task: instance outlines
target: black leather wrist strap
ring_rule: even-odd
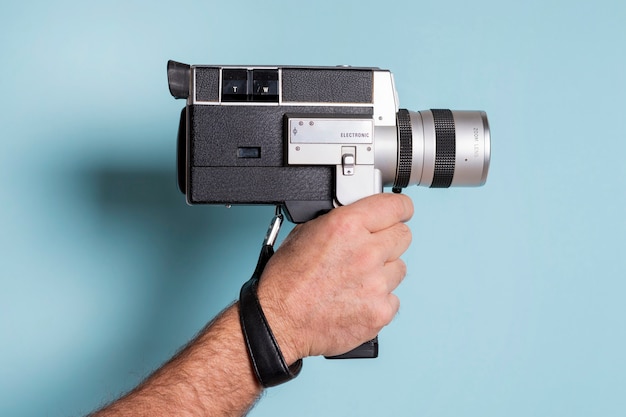
[[[266,263],[273,254],[273,246],[265,244],[262,248],[258,263],[252,278],[244,284],[240,291],[239,308],[240,321],[247,348],[256,377],[263,387],[272,387],[293,379],[298,375],[302,367],[302,360],[300,359],[290,366],[286,364],[281,351],[263,312],[257,296],[257,285]]]

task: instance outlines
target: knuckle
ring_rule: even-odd
[[[380,329],[384,327],[389,324],[392,320],[395,314],[395,312],[389,303],[380,302],[376,308],[373,317],[372,324],[376,329]]]
[[[397,239],[402,241],[405,242],[410,242],[412,239],[412,233],[409,227],[409,226],[404,223],[398,223],[397,227],[396,228]]]
[[[343,236],[343,237],[352,235],[356,232],[358,223],[355,218],[355,215],[350,211],[335,209],[328,218],[328,224],[329,232],[334,235]]]
[[[393,319],[398,312],[400,307],[400,300],[398,296],[392,293],[388,296],[389,305],[391,306],[392,314],[391,320],[392,319]]]
[[[387,279],[381,276],[376,279],[372,279],[369,287],[369,295],[373,297],[378,297],[385,296],[389,293]]]
[[[361,323],[367,326],[372,331],[376,333],[391,322],[397,313],[399,306],[399,299],[393,294],[387,294],[381,297],[375,303],[368,303],[368,305],[364,307],[360,315],[361,317]]]
[[[398,274],[401,278],[404,278],[406,276],[407,272],[407,266],[405,262],[403,260],[399,259],[395,262],[397,262]]]
[[[411,200],[407,197],[403,195],[390,194],[386,194],[388,197],[386,202],[388,206],[387,209],[389,211],[397,218],[405,218],[408,209],[412,214],[412,204]],[[411,207],[409,210],[407,206]]]

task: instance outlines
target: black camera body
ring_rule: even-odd
[[[289,220],[298,223],[307,221],[333,208],[382,191],[384,186],[392,186],[396,192],[411,184],[439,187],[454,185],[482,185],[486,178],[489,159],[489,129],[484,112],[452,112],[448,110],[412,112],[399,108],[391,71],[376,68],[269,66],[194,66],[168,61],[168,79],[171,95],[188,100],[181,116],[178,137],[178,183],[189,204],[264,204],[281,206]],[[468,146],[456,146],[459,124],[467,138]]]

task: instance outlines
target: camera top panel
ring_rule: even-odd
[[[191,69],[191,104],[240,104],[271,105],[303,103],[346,104],[372,105],[374,98],[374,68],[330,67],[240,67],[194,66]]]

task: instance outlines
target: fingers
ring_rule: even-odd
[[[356,221],[361,223],[365,228],[371,232],[375,232],[386,229],[399,222],[406,222],[413,216],[413,204],[410,198],[401,194],[381,193],[360,200],[346,207],[350,210]]]
[[[396,224],[388,228],[372,234],[373,241],[375,242],[376,248],[376,252],[380,254],[380,260],[384,263],[398,259],[410,246],[412,239],[412,234],[410,229],[405,223],[396,223]]]
[[[400,308],[400,299],[394,294],[389,294],[379,301],[378,307],[373,310],[374,314],[371,323],[373,326],[373,333],[369,335],[370,337],[379,332],[382,328],[386,326],[393,320]]]
[[[307,223],[295,227],[268,264],[259,287],[259,297],[277,298],[278,309],[267,308],[270,315],[285,316],[285,326],[290,326],[293,334],[286,343],[292,343],[301,355],[328,354],[343,352],[369,338],[393,319],[399,308],[399,298],[392,293],[406,276],[406,264],[399,258],[410,246],[411,232],[405,222],[411,218],[413,211],[411,200],[404,195],[378,194],[336,209]],[[280,320],[277,325],[280,332]]]
[[[407,269],[406,264],[400,259],[395,260],[395,261],[385,264],[384,268],[385,272],[385,276],[386,292],[390,293],[396,289],[400,284],[403,280],[406,275]]]
[[[393,319],[398,312],[400,307],[400,301],[398,297],[394,294],[389,294],[387,298],[390,308],[393,313],[392,318]]]

